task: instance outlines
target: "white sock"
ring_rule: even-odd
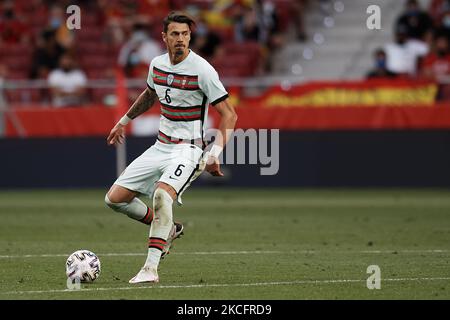
[[[165,245],[173,225],[172,207],[173,199],[164,189],[159,188],[155,190],[153,198],[153,204],[155,217],[151,225],[149,235],[149,246],[147,259],[144,265],[156,268],[158,267],[163,248]]]
[[[153,268],[157,269],[157,268],[159,264],[162,252],[161,250],[154,248],[149,248],[148,251],[148,255],[145,264],[145,266],[149,266]]]
[[[136,197],[132,199],[129,203],[124,202],[120,203],[112,203],[106,194],[105,199],[105,203],[111,208],[115,211],[125,214],[129,217],[133,219],[149,225],[153,219],[153,211],[149,208],[147,206],[143,201]]]

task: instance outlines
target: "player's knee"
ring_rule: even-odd
[[[104,200],[106,205],[112,209],[114,209],[114,204],[110,199],[108,195],[109,194],[106,194]]]
[[[158,182],[156,185],[155,190],[160,189],[165,190],[169,195],[172,199],[173,200],[175,200],[177,197],[177,193],[174,188],[170,185],[162,182]]]
[[[171,196],[167,191],[162,188],[157,188],[154,193],[153,198],[153,203],[154,211],[157,216],[160,220],[161,224],[165,225],[173,223],[172,220],[171,210],[170,210],[173,203],[173,200]]]
[[[120,209],[123,204],[122,203],[118,203],[112,202],[108,194],[106,194],[104,199],[105,203],[107,206],[115,211],[121,210]]]

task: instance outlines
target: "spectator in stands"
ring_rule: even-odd
[[[235,31],[235,41],[239,43],[252,42],[258,42],[260,51],[258,55],[258,60],[256,65],[254,68],[256,74],[264,74],[270,67],[270,58],[268,48],[268,31],[266,25],[264,25],[263,18],[261,14],[261,7],[257,5],[251,6],[241,4],[235,14],[234,18],[236,19],[234,31]]]
[[[434,32],[441,35],[445,35],[450,42],[450,7],[448,11],[443,12],[442,16],[436,23],[436,32]]]
[[[305,41],[307,37],[305,27],[304,14],[307,3],[307,0],[294,0],[290,2],[291,4],[291,10],[293,17],[294,27],[295,25],[296,36],[299,41],[303,42]]]
[[[58,62],[60,58],[66,51],[56,40],[55,30],[46,29],[42,33],[41,37],[38,39],[37,46],[32,59],[31,78],[39,78],[46,79],[50,71],[58,67]]]
[[[407,0],[404,13],[399,17],[396,23],[396,27],[402,26],[406,26],[407,30],[407,34],[409,38],[415,39],[424,40],[430,35],[433,27],[433,22],[429,14],[421,9],[419,4],[417,0]]]
[[[28,29],[22,21],[16,14],[14,10],[14,1],[5,1],[1,9],[0,20],[0,43],[14,44],[16,43],[27,42],[29,38]]]
[[[157,56],[162,54],[163,52],[158,42],[154,40],[147,34],[145,25],[140,24],[136,24],[133,29],[133,32],[130,39],[124,44],[119,53],[118,64],[123,67],[127,76],[132,77],[146,77],[148,73],[148,67],[152,59]]]
[[[131,32],[133,27],[136,23],[137,18],[139,21],[138,9],[138,5],[142,1],[119,1],[101,0],[97,0],[97,4],[104,23],[107,27],[105,32],[110,41],[114,45],[120,45],[125,41],[127,33]]]
[[[387,69],[387,64],[386,62],[387,60],[385,51],[380,48],[375,51],[374,56],[374,69],[368,72],[367,77],[368,79],[383,78],[392,78],[396,77],[396,74],[392,72]]]
[[[81,70],[76,68],[74,61],[70,55],[64,54],[60,59],[59,68],[49,73],[48,82],[51,92],[53,105],[56,107],[77,106],[83,103],[85,99],[87,80],[85,73]]]
[[[283,39],[280,28],[279,23],[279,18],[276,9],[275,3],[271,0],[257,0],[257,6],[261,16],[262,22],[267,33],[267,47],[272,50],[280,48],[283,44]]]
[[[191,47],[195,52],[208,59],[213,59],[217,56],[221,54],[220,46],[222,42],[220,36],[216,33],[210,30],[204,20],[203,21],[200,17],[197,21],[195,32],[191,35]]]
[[[399,75],[410,76],[415,76],[417,73],[419,59],[428,54],[429,48],[425,42],[415,39],[409,39],[407,27],[401,25],[397,27],[395,38],[396,36],[395,42],[389,43],[384,48],[387,58],[387,68],[389,71]]]
[[[58,5],[53,5],[50,9],[48,21],[48,27],[55,32],[55,38],[59,45],[67,49],[70,49],[73,43],[74,38],[72,32],[67,28],[66,23],[66,17],[65,12],[62,6]]]
[[[450,0],[432,0],[432,2],[429,9],[430,15],[433,20],[433,21],[437,22],[441,21],[444,14],[448,11],[450,11]]]
[[[259,42],[262,44],[266,44],[267,38],[267,33],[259,16],[255,7],[243,7],[242,13],[238,18],[238,20],[235,26],[235,38],[237,42],[252,41]]]
[[[432,18],[435,19],[439,17],[442,12],[443,8],[448,6],[449,1],[447,0],[431,0],[431,2],[429,6],[429,10],[428,10]]]
[[[426,78],[437,79],[441,78],[450,74],[450,57],[449,42],[446,36],[441,34],[442,35],[437,35],[433,52],[432,52],[424,58],[422,65],[422,73]]]

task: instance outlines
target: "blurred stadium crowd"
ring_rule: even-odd
[[[89,80],[114,80],[118,66],[128,78],[146,79],[150,60],[165,51],[161,36],[163,18],[172,10],[185,10],[196,19],[197,25],[190,46],[213,64],[223,78],[242,78],[271,74],[273,53],[289,42],[296,41],[304,42],[308,37],[305,15],[308,6],[313,1],[329,2],[329,0],[127,0],[69,0],[65,1],[37,0],[6,0],[1,2],[0,13],[0,86],[7,80],[27,80],[31,79],[44,81],[48,88],[4,90],[5,99],[9,104],[22,103],[51,103],[55,106],[77,105],[85,103],[106,103],[114,89],[100,86],[87,86]],[[367,73],[367,78],[422,78],[440,81],[450,74],[450,0],[431,0],[429,7],[424,9],[417,0],[406,0],[404,12],[399,16],[393,28],[395,39],[374,52],[374,68]],[[70,15],[65,8],[74,4],[81,8],[81,30],[68,30],[66,20]],[[447,99],[450,95],[449,85],[441,87],[440,98]]]
[[[393,41],[378,49],[374,53],[374,68],[368,72],[367,78],[403,78],[428,79],[440,83],[437,100],[444,101],[450,100],[450,87],[448,79],[450,72],[450,0],[431,0],[428,8],[423,8],[418,0],[406,0],[404,10],[395,22]]]
[[[417,0],[406,0],[404,11],[398,18],[395,24],[394,29],[395,39],[384,47],[377,50],[374,54],[375,66],[374,70],[370,71],[367,76],[370,78],[379,77],[424,77],[433,79],[437,79],[450,74],[450,50],[449,46],[450,36],[450,0],[433,0],[429,8],[422,8],[420,4]]]
[[[211,62],[222,77],[245,77],[270,73],[270,52],[283,45],[283,35],[289,27],[293,27],[300,42],[306,38],[302,16],[307,0],[166,0],[80,0],[60,1],[38,0],[7,0],[1,2],[0,15],[0,78],[12,80],[29,79],[47,80],[51,90],[7,90],[6,97],[10,103],[52,101],[54,106],[75,105],[87,100],[96,103],[102,103],[111,89],[105,88],[86,88],[87,80],[104,79],[114,79],[116,66],[123,69],[128,78],[146,78],[149,63],[153,57],[163,53],[165,49],[161,38],[162,20],[172,10],[185,10],[196,19],[197,25],[191,44],[192,48]],[[65,11],[68,6],[75,4],[81,8],[81,30],[68,30],[65,20],[71,15]]]

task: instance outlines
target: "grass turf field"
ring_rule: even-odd
[[[182,197],[185,204],[182,208],[175,207],[175,218],[185,224],[185,235],[176,241],[170,255],[159,266],[160,283],[156,285],[131,285],[127,282],[140,268],[145,260],[147,248],[148,227],[110,210],[103,204],[104,190],[30,191],[0,191],[0,299],[358,299],[450,299],[450,191],[390,190],[309,190],[281,189],[277,190],[215,189],[204,190],[193,187]],[[81,248],[96,252],[102,262],[102,273],[94,283],[82,285],[82,291],[66,291],[65,260],[70,253]],[[368,265],[378,265],[381,270],[381,290],[368,290],[366,285]]]

